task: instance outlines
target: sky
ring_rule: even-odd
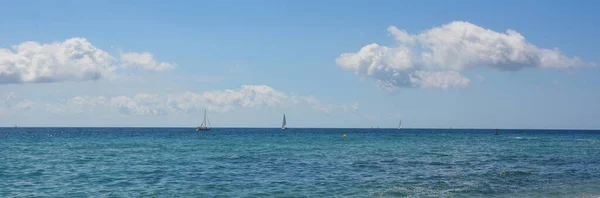
[[[452,1],[306,1],[182,1],[2,1],[0,16],[0,126],[82,127],[194,127],[201,123],[206,108],[212,127],[280,127],[284,112],[289,127],[396,128],[400,119],[405,128],[512,128],[535,129],[600,129],[600,58],[596,46],[600,46],[599,3],[595,1]]]

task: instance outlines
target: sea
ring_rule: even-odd
[[[600,197],[600,131],[584,130],[500,130],[495,136],[495,129],[313,129],[221,128],[214,128],[208,132],[196,132],[194,128],[0,128],[0,197]]]

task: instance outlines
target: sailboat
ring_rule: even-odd
[[[286,122],[285,113],[283,116],[282,128],[280,129],[285,130],[286,128]]]
[[[208,119],[207,120],[206,110],[205,108],[204,115],[204,119],[201,125],[196,128],[196,131],[210,131],[211,127],[210,129],[210,123]],[[208,127],[207,125],[208,123]]]
[[[401,127],[402,121],[400,120],[399,122],[398,129],[402,128]]]

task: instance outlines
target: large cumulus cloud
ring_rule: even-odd
[[[366,45],[357,52],[343,53],[335,60],[338,66],[362,76],[367,76],[375,79],[380,86],[389,89],[395,89],[400,87],[445,88],[460,88],[468,86],[471,81],[459,72],[476,67],[487,67],[502,71],[518,71],[524,68],[571,68],[583,66],[595,66],[594,63],[586,62],[577,57],[571,57],[564,54],[557,48],[549,49],[538,47],[528,42],[523,35],[513,30],[508,30],[504,33],[484,28],[468,22],[456,21],[445,25],[427,30],[418,34],[410,34],[406,31],[390,26],[387,31],[396,39],[398,46],[390,47],[373,44]]]

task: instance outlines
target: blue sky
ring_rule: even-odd
[[[564,1],[457,1],[450,3],[438,1],[175,1],[167,4],[163,1],[4,1],[0,19],[0,73],[0,126],[194,126],[200,123],[201,111],[207,107],[212,125],[227,127],[278,127],[285,112],[290,127],[395,127],[401,118],[405,127],[502,128],[555,128],[600,129],[600,99],[599,58],[594,46],[599,46],[600,28],[595,24],[600,18],[595,9],[600,5],[595,1],[579,1],[572,3]],[[410,37],[395,33],[393,29],[407,33]],[[412,52],[412,57],[402,57],[403,52]],[[420,53],[432,53],[432,59]],[[90,55],[93,61],[81,58]],[[511,35],[509,29],[519,33]]]

